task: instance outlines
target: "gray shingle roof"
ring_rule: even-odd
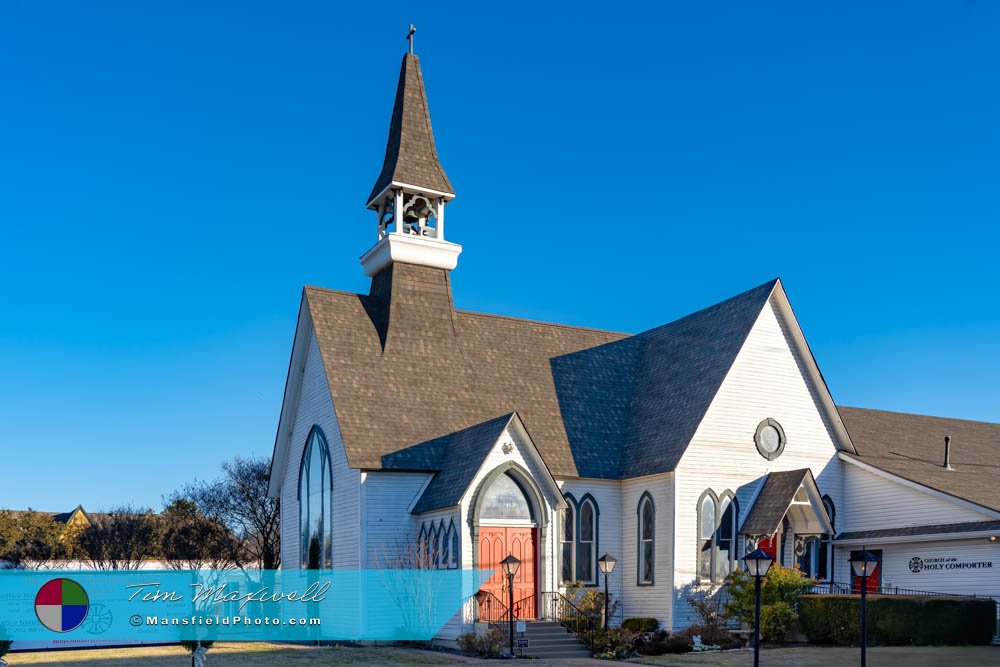
[[[997,490],[1000,479],[1000,424],[846,407],[839,407],[841,416],[858,452],[857,456],[845,455],[908,480],[930,487],[994,511],[1000,511],[1000,495]],[[943,467],[945,435],[951,437],[951,471]]]
[[[462,495],[469,486],[482,463],[513,417],[510,413],[444,436],[383,456],[382,469],[394,470],[431,471],[436,473],[413,508],[413,513],[420,513],[453,506],[459,503]]]
[[[693,436],[767,300],[778,282],[774,280],[679,320],[618,341],[552,359],[552,367],[560,408],[577,469],[582,477],[625,477],[673,470]]]
[[[437,154],[423,80],[418,57],[407,53],[403,58],[390,125],[389,133],[383,167],[368,198],[368,204],[393,181],[454,195],[454,190],[441,165]]]
[[[811,472],[808,468],[799,470],[770,472],[740,529],[740,533],[750,535],[771,535],[777,531],[799,487]]]
[[[307,287],[303,296],[315,329],[350,467],[379,470],[384,464],[383,456],[483,423],[501,414],[518,413],[551,473],[558,477],[620,478],[673,470],[775,285],[773,281],[694,314],[636,336],[453,310],[448,271],[398,263],[385,275],[376,276],[370,296]]]
[[[892,537],[904,537],[928,535],[980,532],[1000,532],[1000,521],[985,521],[981,522],[972,522],[930,525],[848,532],[837,535],[836,540],[846,540],[869,539]]]

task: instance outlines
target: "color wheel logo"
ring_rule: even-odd
[[[40,588],[35,599],[35,609],[37,618],[48,629],[59,633],[72,631],[81,625],[87,617],[89,609],[89,599],[85,590],[75,581],[65,578],[58,578],[49,581]]]

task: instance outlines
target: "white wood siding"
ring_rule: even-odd
[[[844,483],[845,492],[844,521],[837,525],[838,532],[882,529],[926,525],[994,520],[993,515],[975,510],[959,503],[921,491],[868,471],[849,463],[844,463],[845,470]]]
[[[864,545],[870,550],[882,549],[882,585],[914,590],[1000,598],[1000,545],[988,543],[985,538],[885,545],[874,543]],[[846,583],[850,578],[848,562],[851,550],[861,547],[837,547],[836,552],[838,571],[837,580]],[[957,559],[957,563],[989,563],[990,567],[954,567],[953,562],[949,569],[931,569],[927,561],[933,559]],[[924,569],[916,573],[911,571],[909,564],[914,556],[924,561]]]
[[[428,473],[371,471],[364,474],[362,484],[362,493],[364,500],[365,529],[363,533],[365,558],[363,566],[367,568],[395,567],[398,559],[398,549],[414,544],[419,531],[420,519],[410,514],[410,509],[432,475]]]
[[[333,471],[332,509],[333,537],[333,560],[335,568],[358,568],[360,563],[360,500],[360,471],[347,467],[347,460],[316,338],[310,325],[303,334],[309,336],[308,349],[304,363],[299,369],[300,393],[281,488],[282,567],[296,569],[300,567],[299,507],[297,498],[300,466],[304,446],[313,425],[319,425],[327,439]]]
[[[625,617],[650,617],[658,619],[662,627],[668,629],[672,627],[673,620],[674,548],[674,474],[660,475],[626,480],[621,483],[622,548],[618,567],[621,571],[623,612]],[[650,585],[638,585],[638,507],[640,499],[646,491],[653,497],[655,512],[654,543],[654,583]]]
[[[830,495],[836,507],[838,520],[843,516],[843,463],[838,459],[834,433],[821,407],[817,388],[812,385],[800,354],[790,335],[789,328],[773,298],[765,306],[675,471],[676,499],[675,585],[679,602],[674,619],[675,628],[685,628],[696,620],[685,601],[695,581],[697,554],[697,499],[708,488],[718,495],[729,488],[739,499],[740,523],[744,519],[765,475],[772,471],[811,468],[821,493]],[[788,438],[784,451],[775,461],[768,462],[755,450],[754,435],[758,424],[769,416],[781,424]]]

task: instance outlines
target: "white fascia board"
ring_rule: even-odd
[[[366,208],[372,209],[377,208],[377,202],[389,191],[395,189],[402,189],[407,192],[414,193],[424,193],[441,197],[448,201],[455,199],[455,193],[449,193],[395,181],[391,181],[385,188],[377,194],[366,204]]]
[[[267,494],[268,498],[279,498],[291,436],[300,396],[309,341],[314,332],[305,292],[303,290],[290,359],[270,469]]]
[[[453,270],[457,265],[463,246],[456,244],[423,236],[393,232],[386,235],[360,257],[360,261],[367,276],[372,277],[388,265],[398,262],[448,270]]]
[[[1000,520],[1000,512],[919,483],[913,481],[859,460],[842,452],[838,454],[840,459],[885,479],[893,481],[907,487],[956,504]]]
[[[833,546],[859,546],[881,544],[904,544],[918,542],[937,542],[983,540],[999,535],[1000,531],[976,531],[963,533],[941,533],[921,535],[856,538],[842,540],[834,539]]]
[[[777,295],[777,303],[782,314],[790,325],[789,330],[803,360],[821,403],[841,444],[841,449],[857,453],[857,450],[852,441],[830,392],[829,388],[800,326],[785,292],[782,283],[779,278],[771,295]]]

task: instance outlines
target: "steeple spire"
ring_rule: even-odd
[[[378,231],[376,244],[362,256],[361,261],[367,275],[374,276],[396,261],[448,271],[456,267],[462,246],[445,241],[444,214],[445,205],[455,197],[452,186],[438,159],[419,59],[412,51],[414,29],[411,24],[408,36],[410,51],[403,57],[390,124],[389,133],[382,170],[368,198],[367,208],[378,213]]]
[[[437,154],[423,79],[418,56],[408,52],[403,58],[390,125],[383,167],[368,199],[367,207],[375,210],[380,197],[388,189],[395,186],[420,190],[449,200],[455,197],[452,186],[441,165]]]

